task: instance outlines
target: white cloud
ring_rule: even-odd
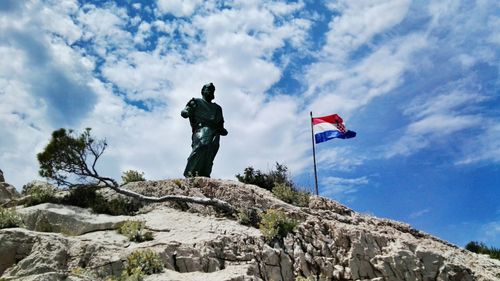
[[[417,211],[414,212],[409,215],[410,220],[411,219],[415,219],[423,216],[431,212],[431,210],[430,208],[427,208]]]
[[[459,131],[468,129],[479,125],[482,121],[480,117],[474,116],[450,116],[446,115],[436,114],[417,121],[413,123],[408,126],[408,133],[412,135],[425,135],[428,137],[435,137],[434,133],[435,134],[442,135],[447,135]]]
[[[140,3],[136,3],[132,4],[132,7],[137,10],[140,10],[142,8],[142,4]]]
[[[354,193],[358,191],[360,186],[367,185],[370,181],[366,176],[362,177],[354,178],[345,178],[335,177],[329,176],[331,177],[325,177],[321,182],[322,186],[324,186],[321,191],[321,195],[324,196],[334,198],[339,200],[343,200],[352,201],[355,197]]]
[[[387,157],[392,157],[398,155],[409,155],[427,147],[433,143],[437,143],[441,140],[447,140],[451,134],[473,129],[479,126],[483,121],[481,117],[470,115],[454,116],[456,115],[445,115],[444,113],[427,116],[408,125],[405,134],[397,141],[388,148],[385,155]],[[459,141],[455,141],[455,146]]]
[[[500,16],[493,15],[489,17],[488,22],[488,26],[492,32],[488,38],[489,42],[499,45],[500,45],[500,30],[497,28],[496,27],[500,26]]]
[[[478,236],[477,240],[486,244],[487,246],[492,247],[497,247],[500,243],[500,222],[498,219],[497,221],[493,221],[486,224],[480,227]]]
[[[331,112],[338,112],[347,117],[353,112],[367,105],[376,97],[388,94],[403,82],[403,75],[407,72],[413,70],[412,61],[412,55],[426,47],[427,42],[423,34],[414,34],[391,40],[369,54],[364,58],[350,64],[324,61],[310,66],[306,75],[308,87],[308,95],[312,96],[311,108],[324,114]]]
[[[5,63],[0,66],[0,97],[3,101],[0,105],[0,122],[3,132],[0,148],[0,161],[7,180],[19,188],[30,180],[36,178],[38,169],[36,154],[41,151],[55,126],[64,126],[75,123],[84,116],[92,105],[95,97],[88,85],[91,77],[90,72],[93,68],[92,61],[82,56],[78,51],[67,46],[80,38],[82,33],[70,18],[76,13],[76,5],[74,1],[62,1],[55,5],[45,5],[37,1],[27,1],[14,12],[4,13],[0,11],[0,33],[2,37],[0,44],[0,56]]]
[[[455,163],[460,165],[467,164],[473,164],[479,162],[486,161],[490,162],[500,163],[500,124],[494,123],[487,123],[482,126],[482,133],[476,137],[477,141],[472,144],[465,147],[463,151],[463,156]]]
[[[332,148],[328,149],[326,148],[319,150],[320,147],[317,144],[317,151],[318,149],[317,158],[317,163],[320,169],[327,170],[333,169],[337,171],[350,171],[359,166],[362,165],[365,159],[352,149],[347,147],[340,147]]]
[[[485,98],[478,94],[473,92],[462,91],[455,89],[450,92],[446,92],[435,97],[429,98],[425,96],[414,99],[412,103],[404,110],[404,114],[414,117],[420,118],[431,115],[436,115],[453,111],[459,110],[461,107],[468,106],[479,103],[485,100]]]
[[[177,17],[186,17],[192,15],[197,7],[204,1],[200,0],[158,0],[157,3],[160,12],[164,14],[168,13],[173,15]]]
[[[375,35],[379,34],[401,22],[405,18],[411,2],[407,0],[363,0],[361,1],[340,1],[328,4],[329,8],[340,13],[340,16],[334,18],[330,23],[330,30],[327,35],[328,44],[324,48],[323,52],[325,55],[332,56],[334,60],[344,60],[349,53],[354,51],[362,45],[368,43]]]
[[[93,5],[86,4],[78,11],[76,20],[83,33],[82,39],[86,41],[97,54],[101,57],[109,60],[118,56],[126,56],[127,52],[133,49],[133,37],[125,28],[129,19],[125,9],[114,6],[103,8],[99,8]]]
[[[436,90],[439,94],[435,96],[431,94],[423,94],[412,101],[403,112],[410,119],[410,123],[406,126],[404,134],[395,142],[387,146],[385,157],[393,157],[399,155],[409,155],[437,143],[447,142],[449,137],[460,133],[469,132],[469,136],[465,139],[455,138],[448,145],[462,151],[466,155],[455,161],[459,164],[471,163],[487,159],[498,159],[497,152],[498,143],[495,139],[499,136],[499,132],[495,132],[495,126],[491,127],[486,125],[491,121],[480,112],[481,104],[489,99],[477,92],[467,89],[468,80],[452,82]],[[473,151],[469,147],[474,147]],[[478,150],[482,152],[477,154]]]
[[[144,45],[146,39],[152,35],[151,32],[151,24],[150,24],[146,22],[141,22],[139,26],[138,25],[138,30],[134,38],[134,43],[140,45]]]

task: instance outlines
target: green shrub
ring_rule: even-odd
[[[144,279],[144,275],[149,275],[163,271],[163,264],[159,255],[155,252],[149,249],[144,250],[138,250],[133,252],[127,257],[127,261],[124,269],[120,277],[108,277],[105,281],[141,281]]]
[[[467,244],[465,248],[470,251],[476,253],[489,255],[491,258],[500,260],[500,250],[499,248],[491,247],[486,246],[485,244],[481,242],[472,241]]]
[[[96,202],[104,200],[104,198],[97,193],[98,187],[94,185],[78,185],[70,188],[69,192],[66,196],[61,199],[61,203],[68,205],[76,206],[84,208],[91,208],[92,205],[96,204]]]
[[[236,218],[240,224],[254,227],[258,227],[259,224],[261,220],[260,216],[257,210],[253,208],[248,208],[250,209],[244,208],[239,208],[236,214]]]
[[[73,275],[79,277],[77,280],[102,280],[97,276],[98,274],[99,273],[94,271],[90,268],[85,268],[78,266],[70,269],[69,274],[70,272],[70,276]],[[75,280],[72,278],[70,278],[70,280]]]
[[[45,203],[58,203],[58,199],[55,197],[56,189],[50,185],[32,184],[28,184],[23,187],[22,194],[30,196],[28,200],[26,201],[25,206],[31,206],[40,204]]]
[[[139,242],[148,241],[153,240],[153,234],[152,232],[145,229],[145,223],[142,221],[127,221],[118,229],[118,233],[119,233],[128,237],[130,241]]]
[[[173,182],[178,188],[180,188],[184,185],[183,184],[182,180],[178,179],[174,179]]]
[[[0,208],[0,229],[13,227],[17,227],[22,226],[23,223],[21,217],[14,211],[16,210],[9,209],[5,209],[1,207]]]
[[[236,177],[239,181],[244,183],[256,185],[267,190],[272,191],[273,187],[278,184],[282,184],[294,187],[294,184],[290,178],[289,179],[288,169],[285,165],[276,163],[276,168],[266,173],[259,170],[255,170],[253,167],[249,167],[245,168],[243,175],[237,174]]]
[[[143,181],[147,180],[144,177],[144,173],[133,170],[129,170],[124,172],[123,173],[122,177],[123,184],[126,184],[132,182]]]
[[[70,270],[70,272],[71,274],[83,276],[84,275],[87,273],[87,270],[79,266],[77,267],[75,267]]]
[[[300,191],[293,187],[283,184],[278,184],[273,187],[272,192],[276,197],[285,202],[298,206],[303,207],[307,207],[309,204],[310,193],[305,191]]]
[[[289,233],[293,231],[298,226],[298,221],[293,219],[289,218],[285,212],[279,210],[273,209],[269,209],[261,215],[261,221],[259,225],[260,230],[266,239],[266,240],[270,241],[276,238],[284,238]]]
[[[137,250],[130,254],[127,258],[127,263],[124,270],[129,275],[136,274],[139,270],[144,274],[149,275],[163,271],[163,264],[159,255],[155,252],[149,249],[145,250]]]
[[[108,201],[106,201],[103,197],[103,201],[100,200],[91,206],[92,210],[97,213],[107,214],[116,216],[117,215],[133,215],[142,207],[142,203],[132,200],[121,197],[117,197],[119,198],[114,198]]]
[[[127,273],[127,271],[126,270],[122,271],[122,273],[120,277],[109,277],[105,280],[108,281],[143,281],[144,279],[144,275],[140,268],[137,268],[133,269],[131,274]]]
[[[122,197],[114,198],[108,201],[104,196],[98,193],[99,187],[92,185],[78,185],[78,186],[71,188],[68,194],[60,200],[62,204],[64,204],[86,208],[91,208],[96,213],[115,215],[133,215],[142,207],[141,203],[128,199]]]

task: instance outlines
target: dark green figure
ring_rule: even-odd
[[[218,151],[220,136],[226,136],[228,133],[224,126],[224,121],[221,107],[213,102],[215,89],[214,84],[210,83],[203,86],[201,92],[203,98],[192,98],[181,112],[181,116],[185,118],[189,118],[192,130],[192,151],[188,158],[187,164],[184,173],[184,177],[199,176],[210,177],[214,159]]]

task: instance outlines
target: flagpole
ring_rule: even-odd
[[[319,195],[318,188],[317,172],[316,161],[315,144],[313,128],[313,118],[312,111],[310,111],[310,118],[311,130],[313,153],[314,170],[315,182],[315,189],[316,195]]]

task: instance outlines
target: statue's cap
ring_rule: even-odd
[[[215,90],[215,85],[214,87],[213,83],[207,83],[209,84],[205,84],[202,88],[201,92],[204,93],[202,92],[209,91],[214,92]]]

